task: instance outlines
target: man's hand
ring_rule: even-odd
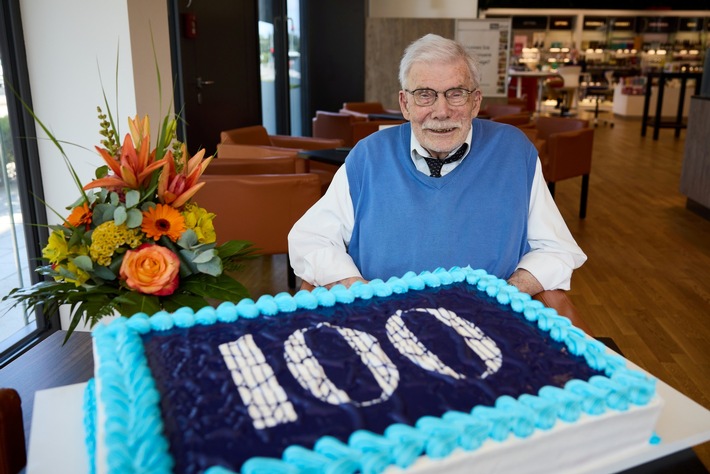
[[[544,289],[538,280],[528,271],[522,268],[515,271],[507,281],[507,283],[516,287],[521,291],[529,294],[533,296],[538,293],[544,290]]]
[[[348,288],[353,284],[359,281],[367,284],[367,280],[366,280],[361,277],[350,277],[325,285],[324,284],[325,288],[329,289],[336,285],[341,284]]]

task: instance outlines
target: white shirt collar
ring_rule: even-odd
[[[410,156],[417,170],[429,176],[430,173],[429,168],[426,162],[422,157],[431,157],[430,153],[423,148],[415,136],[415,135],[412,129],[410,140]],[[468,146],[469,151],[461,160],[443,165],[440,175],[444,176],[454,169],[467,157],[471,150],[472,136],[473,125],[469,131],[465,142]],[[455,153],[456,149],[446,156],[447,158]]]

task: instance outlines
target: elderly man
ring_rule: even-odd
[[[408,123],[380,131],[357,143],[336,175],[326,195],[295,224],[289,236],[290,259],[296,274],[314,286],[350,285],[356,281],[400,276],[409,271],[433,270],[439,267],[466,266],[483,269],[533,295],[547,289],[569,289],[571,273],[587,259],[569,232],[546,187],[536,150],[523,133],[511,126],[475,118],[481,106],[480,75],[477,61],[457,42],[429,34],[412,43],[406,50],[400,65],[399,78],[402,89],[399,93],[399,104]]]

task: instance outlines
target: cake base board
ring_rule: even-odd
[[[634,407],[624,412],[608,412],[599,416],[583,415],[577,423],[558,422],[553,429],[544,431],[538,430],[528,438],[517,438],[512,435],[503,443],[488,439],[477,451],[467,453],[459,448],[446,459],[434,460],[424,456],[406,471],[396,468],[386,469],[385,474],[404,472],[410,474],[438,472],[453,474],[474,472],[499,473],[514,472],[532,474],[555,472],[568,472],[572,467],[576,473],[591,473],[603,471],[613,458],[622,459],[643,451],[649,441],[647,436],[638,434],[651,432],[663,406],[663,402],[660,398],[643,407]]]
[[[38,391],[35,398],[28,458],[27,474],[74,474],[78,472],[88,472],[88,463],[84,440],[83,417],[83,394],[87,384],[83,383]],[[613,458],[600,458],[588,466],[583,466],[588,473],[599,472],[614,472],[645,463],[710,440],[710,411],[661,381],[657,382],[657,394],[666,401],[655,431],[661,437],[661,443],[657,445],[647,444],[637,450],[631,450]]]

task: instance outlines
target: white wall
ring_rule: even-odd
[[[99,105],[105,110],[101,82],[121,135],[128,132],[127,119],[138,112],[158,114],[157,85],[150,41],[150,22],[161,58],[161,72],[167,79],[163,81],[164,95],[172,96],[166,4],[165,0],[20,0],[26,51],[34,111],[57,139],[82,146],[88,150],[64,144],[65,151],[82,182],[86,183],[93,178],[95,168],[103,163],[94,149],[101,139],[96,109]],[[40,160],[46,201],[54,210],[66,214],[64,208],[74,202],[80,195],[59,152],[38,127]],[[48,211],[49,223],[60,223],[59,217]],[[150,87],[154,87],[155,95],[149,94]]]
[[[151,130],[158,130],[159,121],[172,105],[172,86],[167,7],[165,0],[20,0],[21,11],[34,112],[57,139],[79,145],[83,148],[66,144],[62,146],[83,185],[94,177],[94,170],[104,163],[94,148],[101,140],[96,107],[101,106],[105,113],[104,91],[122,138],[128,132],[127,117],[149,114],[152,120]],[[77,200],[80,194],[60,153],[38,126],[37,133],[45,201],[52,209],[66,216],[65,208]],[[158,86],[151,34],[154,40],[161,75],[162,101],[158,96]],[[69,313],[64,307],[60,314],[62,328],[68,328]],[[61,218],[48,209],[49,224],[61,223]],[[81,323],[77,330],[88,330]]]
[[[376,18],[444,18],[467,19],[474,19],[478,17],[478,0],[369,0],[369,9],[368,16]]]

